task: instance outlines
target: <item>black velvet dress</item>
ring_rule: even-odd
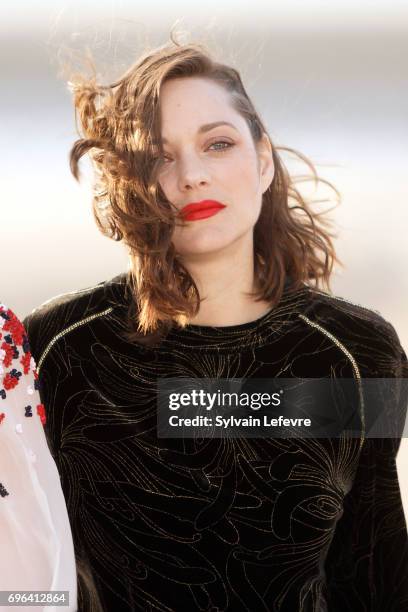
[[[376,312],[304,286],[293,292],[288,281],[280,304],[255,322],[225,327],[192,326],[174,328],[158,348],[148,348],[129,342],[123,335],[130,298],[124,274],[88,289],[54,298],[34,311],[24,322],[39,371],[40,390],[47,417],[46,432],[60,475],[69,513],[77,558],[91,573],[104,611],[250,612],[402,612],[408,610],[408,538],[396,468],[396,458],[406,414],[407,397],[398,395],[390,404],[389,415],[396,432],[394,437],[375,439],[371,437],[302,439],[254,438],[183,440],[158,438],[156,427],[156,385],[159,377],[217,378],[318,377],[371,378],[408,378],[408,362],[393,326]],[[78,580],[80,611],[96,610],[81,574]]]

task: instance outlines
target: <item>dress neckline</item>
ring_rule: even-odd
[[[310,287],[303,285],[299,289],[294,289],[291,279],[287,277],[280,302],[263,315],[254,320],[245,323],[227,326],[211,326],[195,324],[188,324],[183,328],[176,324],[153,350],[169,350],[180,349],[198,351],[229,352],[233,350],[238,352],[266,344],[273,335],[284,333],[295,321],[299,321],[298,315],[304,310],[310,298]],[[108,299],[109,305],[125,308],[121,316],[125,317],[128,309],[131,304],[132,296],[128,282],[128,276],[125,272],[105,283],[105,294]]]
[[[238,331],[243,331],[257,326],[262,323],[263,319],[267,317],[271,314],[273,308],[269,308],[267,312],[255,319],[241,324],[236,324],[220,326],[207,325],[197,324],[187,324],[185,328],[191,331],[202,333],[210,329],[218,330],[220,332],[224,332],[226,333]]]

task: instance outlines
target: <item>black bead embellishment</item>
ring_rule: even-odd
[[[0,482],[0,495],[3,497],[8,496],[6,495],[10,495],[9,494],[2,484]]]

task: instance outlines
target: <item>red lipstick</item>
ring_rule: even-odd
[[[190,203],[185,206],[181,209],[179,214],[184,218],[182,219],[189,221],[203,219],[212,216],[221,210],[221,209],[227,207],[223,204],[215,200],[203,200],[203,201],[194,203]]]

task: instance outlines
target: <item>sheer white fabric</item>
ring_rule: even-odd
[[[38,390],[35,387],[35,363],[30,354],[26,338],[20,343],[24,329],[14,314],[4,306],[0,305],[0,515],[0,530],[2,547],[0,577],[0,590],[51,591],[60,590],[69,591],[69,606],[38,605],[29,608],[23,605],[10,607],[10,610],[56,612],[60,610],[77,611],[77,586],[74,550],[71,531],[65,502],[57,469],[47,444],[43,424],[44,414]]]

